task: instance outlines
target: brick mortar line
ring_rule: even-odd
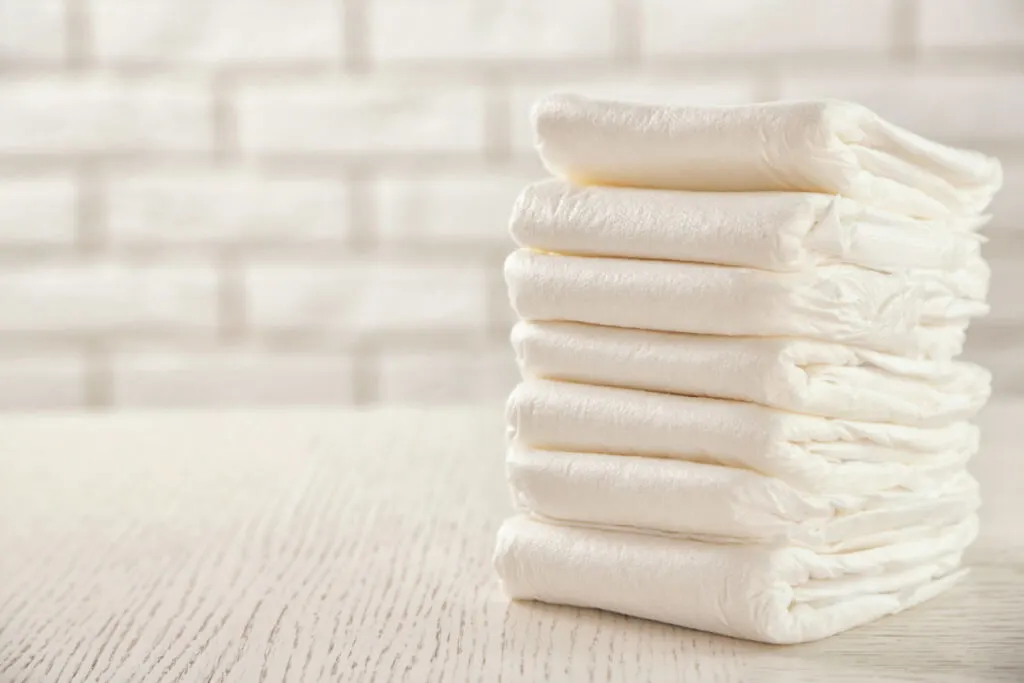
[[[451,270],[479,272],[501,272],[501,265],[504,258],[513,249],[503,250],[500,258],[495,258],[492,252],[482,250],[477,253],[454,253],[441,248],[428,253],[398,253],[383,251],[357,252],[341,256],[325,255],[321,258],[315,250],[299,255],[286,256],[264,255],[239,255],[240,265],[253,268],[282,266],[286,267],[299,266],[311,268],[320,268],[333,269],[339,266],[366,265],[407,268],[416,266],[441,267]],[[367,262],[366,256],[374,257],[373,261]]]
[[[76,247],[85,255],[96,253],[102,249],[106,240],[107,210],[105,203],[105,189],[101,172],[90,162],[79,164],[75,172],[77,197],[76,212],[77,229],[76,234]]]
[[[66,68],[73,72],[84,71],[89,65],[93,50],[91,25],[87,0],[65,0],[65,34],[67,49]]]
[[[834,68],[884,69],[894,63],[891,46],[875,50],[830,50],[724,54],[712,52],[676,55],[645,56],[637,64],[621,63],[607,57],[579,59],[490,60],[486,59],[414,60],[375,64],[369,73],[363,74],[383,83],[393,79],[397,84],[409,79],[434,85],[467,86],[479,85],[492,73],[517,85],[526,85],[567,78],[610,78],[618,76],[627,78],[638,74],[700,80],[720,77],[724,74],[741,75],[763,64],[776,67],[807,67],[822,71]],[[925,56],[941,57],[950,53],[996,67],[1014,67],[1024,52],[1024,47],[992,47],[927,50]],[[256,68],[244,69],[250,84],[259,85],[262,77],[274,79],[274,72],[268,69],[265,73]],[[920,63],[921,67],[933,66],[926,58]]]
[[[272,241],[217,243],[115,243],[82,249],[73,245],[5,245],[0,241],[0,267],[25,259],[24,265],[31,265],[33,261],[57,258],[63,263],[105,263],[119,260],[129,264],[151,265],[163,260],[184,266],[207,265],[228,251],[242,263],[266,260],[274,262],[298,259],[313,263],[350,263],[373,257],[385,264],[390,262],[405,264],[418,262],[457,265],[500,265],[500,259],[513,250],[514,244],[504,241],[504,233],[498,231],[492,241],[478,240],[471,244],[465,240],[407,240],[379,241],[368,235],[366,241]]]
[[[491,341],[476,333],[484,331],[483,325],[471,324],[465,327],[433,327],[426,325],[411,330],[343,334],[317,329],[306,329],[286,331],[260,329],[250,330],[249,338],[274,348],[283,348],[301,345],[315,346],[353,353],[371,352],[383,349],[404,352],[428,350],[441,351],[469,351],[486,347]]]
[[[5,339],[0,334],[0,359],[7,360],[19,358],[64,358],[69,357],[84,358],[94,340],[86,340],[75,338],[45,338],[33,336],[25,339]]]
[[[94,409],[101,409],[108,408],[113,404],[114,394],[114,384],[112,360],[105,344],[101,343],[91,343],[88,348],[86,358],[86,372],[84,382],[84,402],[87,407]]]
[[[179,328],[161,328],[125,327],[119,329],[99,331],[83,331],[75,329],[68,329],[59,331],[31,330],[18,331],[0,330],[0,353],[5,349],[50,348],[86,350],[113,343],[147,345],[153,343],[180,344],[211,343],[219,343],[213,328],[201,332]]]
[[[742,73],[760,65],[806,67],[819,71],[845,67],[884,68],[894,63],[892,47],[873,51],[850,50],[735,54],[706,53],[672,56],[645,56],[639,64],[610,61],[606,58],[579,59],[493,60],[476,59],[394,62],[341,68],[335,63],[196,65],[165,63],[137,64],[114,63],[90,64],[88,69],[69,72],[66,66],[11,60],[4,62],[4,77],[113,77],[127,80],[167,80],[171,82],[206,81],[223,75],[244,86],[300,85],[351,79],[383,82],[412,78],[421,83],[470,87],[482,85],[489,74],[498,74],[520,86],[519,79],[543,83],[566,77],[605,77],[661,74],[678,78],[681,74],[696,79],[720,77],[723,70]],[[1024,53],[1024,47],[1002,47],[924,48],[915,43],[916,67],[925,68],[940,65],[953,66],[944,59],[968,60],[968,65],[987,65],[995,67],[1015,67]],[[897,15],[893,19],[894,24],[905,21]]]
[[[455,151],[448,153],[417,153],[365,152],[355,153],[343,151],[282,153],[256,153],[244,151],[227,166],[285,174],[295,168],[331,173],[359,172],[363,173],[408,170],[455,170],[487,167],[495,162],[487,159],[482,148],[471,152]],[[163,169],[186,168],[214,169],[224,165],[216,156],[212,147],[207,153],[182,154],[147,151],[124,153],[6,154],[0,149],[0,177],[6,172],[15,173],[26,170],[39,173],[65,169],[76,164],[89,163],[105,169],[154,171]]]
[[[613,55],[617,64],[632,66],[639,64],[642,58],[643,28],[642,16],[643,10],[642,3],[635,0],[615,0],[612,19],[614,23],[612,28]]]
[[[356,353],[384,349],[404,352],[425,351],[480,352],[500,346],[500,340],[496,341],[476,333],[484,330],[484,326],[475,324],[468,327],[432,327],[428,325],[406,331],[395,331],[346,334],[314,328],[305,328],[291,331],[260,328],[250,328],[245,335],[225,343],[213,328],[206,333],[192,333],[182,330],[148,328],[127,328],[105,332],[84,332],[69,330],[57,332],[35,331],[13,332],[0,330],[0,356],[19,354],[39,350],[41,355],[65,354],[99,349],[119,353],[182,349],[198,352],[236,349],[276,351],[307,349],[333,353]]]
[[[439,172],[464,173],[546,173],[535,153],[503,159],[488,158],[485,154],[421,155],[370,154],[357,158],[344,154],[302,154],[260,156],[245,154],[232,155],[230,159],[217,159],[209,154],[186,156],[157,154],[125,157],[97,155],[6,155],[0,151],[0,183],[7,176],[20,179],[30,176],[42,178],[70,171],[75,167],[86,164],[110,176],[109,181],[115,183],[124,175],[138,172],[155,175],[201,173],[210,171],[248,173],[274,180],[281,178],[323,179],[340,178],[344,180],[355,173],[369,182],[378,180],[377,176],[412,175],[422,174],[432,176]]]
[[[218,283],[217,302],[218,339],[223,342],[230,342],[243,338],[246,332],[247,304],[246,287],[244,281],[244,271],[239,265],[235,254],[228,250],[218,258],[216,267]]]
[[[13,265],[23,272],[32,266],[53,267],[87,267],[117,265],[133,268],[171,267],[175,268],[209,270],[214,268],[220,251],[212,250],[202,253],[193,252],[187,253],[170,251],[162,252],[151,251],[139,252],[126,251],[70,250],[63,249],[50,252],[0,249],[0,271]],[[39,261],[33,262],[36,257]]]
[[[403,251],[385,249],[355,249],[348,245],[338,245],[337,250],[325,250],[325,246],[316,244],[294,245],[212,245],[208,248],[196,247],[180,248],[155,246],[142,248],[110,248],[103,250],[82,251],[71,248],[45,249],[0,248],[0,271],[16,265],[20,271],[36,266],[47,267],[90,267],[116,265],[133,269],[168,267],[184,269],[217,270],[224,266],[224,257],[229,257],[232,268],[299,266],[319,269],[368,264],[383,267],[443,266],[456,270],[487,271],[500,269],[503,260],[514,247],[495,246],[455,249],[439,243],[426,249]]]
[[[16,243],[8,244],[0,243],[0,270],[11,265],[23,266],[30,265],[34,261],[45,262],[57,259],[63,262],[74,262],[81,254],[80,247],[77,241],[70,243],[64,243],[48,245],[43,244],[29,245]]]
[[[897,0],[892,7],[893,12],[891,29],[892,33],[891,37],[893,46],[892,57],[898,61],[914,61],[920,49],[917,41],[920,9],[916,0]]]
[[[996,68],[1019,74],[1021,61],[1024,56],[1024,46],[1009,48],[1002,47],[985,52],[973,48],[957,47],[927,47],[915,42],[914,67],[922,69],[935,69],[948,68],[956,70],[963,69]]]
[[[442,331],[434,334],[428,329],[424,338],[420,338],[422,332],[390,333],[357,340],[332,339],[313,332],[282,334],[259,332],[226,342],[217,338],[169,338],[162,337],[123,339],[116,336],[81,335],[73,332],[48,334],[40,333],[26,333],[10,339],[0,332],[0,359],[5,360],[22,357],[43,358],[81,357],[99,348],[111,358],[155,354],[209,355],[239,353],[275,355],[302,354],[347,357],[369,353],[379,349],[392,353],[406,354],[415,352],[469,354],[505,351],[507,345],[504,340],[480,342],[465,338],[465,334]]]
[[[92,61],[70,68],[65,65],[11,58],[4,61],[0,83],[5,79],[46,79],[76,81],[108,80],[131,84],[165,83],[174,85],[200,87],[216,78],[225,77],[240,80],[246,85],[262,85],[271,86],[301,82],[314,83],[344,80],[355,76],[345,72],[336,64],[329,62],[291,63],[272,64],[255,62],[251,64],[239,63],[200,63]]]
[[[355,170],[348,173],[345,180],[349,199],[347,220],[350,231],[344,244],[355,256],[370,253],[377,248],[379,237],[379,208],[377,204],[377,195],[373,180],[363,170]]]
[[[353,405],[360,406],[371,405],[379,402],[381,379],[380,361],[378,355],[373,352],[360,351],[353,354],[352,359],[352,399]]]
[[[120,164],[137,169],[155,168],[150,164],[178,164],[185,162],[192,164],[201,162],[208,167],[216,167],[212,149],[208,152],[196,153],[184,153],[149,151],[142,151],[127,153],[85,153],[69,152],[58,154],[43,154],[7,153],[0,149],[0,176],[7,172],[14,173],[20,172],[41,173],[66,170],[78,164],[91,164],[99,168],[116,167]]]
[[[240,156],[241,151],[235,102],[237,98],[233,80],[225,76],[216,76],[211,83],[213,146],[214,161],[221,165],[227,163]]]
[[[339,0],[341,4],[342,38],[343,42],[342,57],[342,66],[349,74],[361,74],[370,71],[372,66],[368,41],[370,27],[367,12],[367,0]]]

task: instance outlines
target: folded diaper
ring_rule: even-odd
[[[726,335],[795,336],[848,343],[905,355],[948,358],[960,352],[969,318],[987,313],[988,267],[980,259],[970,268],[958,271],[914,270],[892,275],[846,265],[825,266],[796,273],[773,273],[756,269],[658,261],[551,255],[520,249],[506,259],[505,274],[512,305],[521,318],[532,320],[565,320],[630,328]]]
[[[527,380],[512,392],[506,409],[510,444],[545,450],[659,457],[739,467],[779,478],[802,490],[862,494],[899,486],[913,490],[926,490],[959,470],[978,449],[978,429],[963,421],[935,429],[815,417],[773,409],[757,404],[543,380]]]
[[[956,525],[933,529],[920,539],[838,554],[821,553],[795,546],[723,545],[634,533],[544,524],[524,517],[509,519],[499,530],[494,563],[508,597],[601,609],[726,635],[772,643],[796,643],[820,639],[910,607],[943,592],[964,574],[959,568],[963,550],[977,535],[977,518],[973,516]]]
[[[789,192],[693,192],[575,185],[562,179],[548,179],[528,186],[515,203],[509,231],[520,246],[566,254],[627,257],[744,266],[776,271],[794,271],[825,264],[844,263],[890,272],[912,268],[965,269],[980,258],[981,236],[971,231],[987,222],[984,216],[927,220],[914,219],[866,207],[852,200],[822,194]]]
[[[869,205],[916,217],[931,217],[983,211],[1002,183],[999,161],[976,152],[944,146],[892,125],[861,105],[836,101],[763,103],[739,106],[654,106],[597,101],[574,95],[553,95],[540,100],[532,110],[538,150],[549,171],[578,183],[712,191],[791,190],[839,194]]]
[[[936,481],[934,486],[925,490],[910,490],[898,487],[856,494],[801,490],[781,480],[741,468],[661,458],[538,450],[515,444],[509,449],[506,464],[509,481],[518,507],[547,519],[579,525],[655,531],[714,542],[791,544],[834,552],[862,549],[901,540],[920,538],[935,527],[958,523],[976,511],[980,504],[977,482],[962,468]]]
[[[513,327],[511,339],[523,375],[688,395],[749,401],[800,413],[830,417],[925,426],[969,418],[983,406],[990,393],[990,373],[980,366],[963,362],[922,360],[884,354],[847,345],[779,337],[735,337],[670,333],[563,322],[522,322]]]

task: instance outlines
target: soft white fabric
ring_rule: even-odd
[[[981,236],[970,231],[985,223],[985,216],[954,220],[918,220],[865,207],[851,200],[823,194],[788,192],[695,192],[575,185],[562,179],[550,179],[529,185],[516,201],[510,223],[511,234],[519,245],[564,254],[629,257],[755,267],[775,271],[794,271],[825,264],[844,263],[890,272],[914,268],[958,269],[967,267],[980,257]]]
[[[668,107],[598,101],[574,95],[551,95],[534,105],[533,116],[538,151],[549,171],[583,185],[592,184],[717,191],[786,190],[839,194],[872,206],[915,217],[935,217],[955,213],[975,213],[984,209],[1003,181],[999,161],[978,153],[940,145],[886,122],[862,105],[837,101],[761,103],[753,105]]]
[[[512,306],[521,318],[532,320],[564,320],[642,329],[728,335],[795,336],[848,343],[905,355],[948,358],[960,352],[969,319],[989,311],[984,301],[988,285],[988,267],[980,260],[970,269],[955,271],[914,270],[896,276],[847,265],[824,266],[797,273],[774,273],[756,269],[659,261],[551,255],[520,248],[505,261],[505,274]]]
[[[977,536],[977,521],[974,515],[958,525],[933,529],[916,540],[841,554],[818,553],[805,548],[750,545],[723,545],[632,533],[542,524],[523,517],[510,519],[499,529],[494,564],[509,598],[602,609],[701,630],[770,643],[796,643],[820,639],[900,611],[937,595],[963,576],[959,566],[964,548]]]
[[[807,416],[749,403],[544,380],[531,380],[521,383],[510,396],[506,409],[510,443],[537,449],[662,457],[746,468],[782,479],[804,490],[855,493],[866,493],[897,486],[918,490],[929,488],[965,463],[978,449],[978,429],[963,421],[939,428],[923,428]]]
[[[779,337],[735,337],[658,332],[566,322],[521,322],[512,329],[511,340],[523,375],[679,394],[750,401],[791,411],[821,416],[925,426],[938,425],[972,417],[984,404],[990,393],[990,373],[979,366],[963,362],[922,360],[884,354],[847,345]]]
[[[661,458],[538,450],[515,444],[509,449],[506,462],[508,478],[518,507],[546,518],[574,524],[650,530],[721,542],[786,543],[833,551],[861,549],[920,534],[922,528],[956,524],[977,510],[980,504],[977,482],[962,467],[923,491],[897,487],[857,494],[808,491],[747,469]]]

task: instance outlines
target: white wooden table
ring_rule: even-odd
[[[983,536],[972,552],[973,578],[927,605],[823,642],[795,647],[764,646],[604,613],[534,604],[507,604],[489,567],[493,534],[510,509],[503,477],[501,411],[279,412],[12,417],[0,420],[0,682],[214,681],[639,681],[1024,681],[1024,462],[1015,436],[1024,433],[1024,403],[992,405],[981,418],[987,442],[974,467],[986,494]]]

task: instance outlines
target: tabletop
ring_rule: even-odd
[[[511,605],[501,594],[489,561],[496,527],[512,510],[503,477],[503,423],[499,409],[376,410],[25,416],[0,418],[0,682],[221,681],[661,681],[1024,681],[1024,468],[1017,441],[1024,402],[995,402],[980,417],[984,445],[972,468],[984,486],[983,533],[969,555],[973,575],[950,592],[918,608],[821,642],[796,646],[766,646],[596,611],[528,603]]]

